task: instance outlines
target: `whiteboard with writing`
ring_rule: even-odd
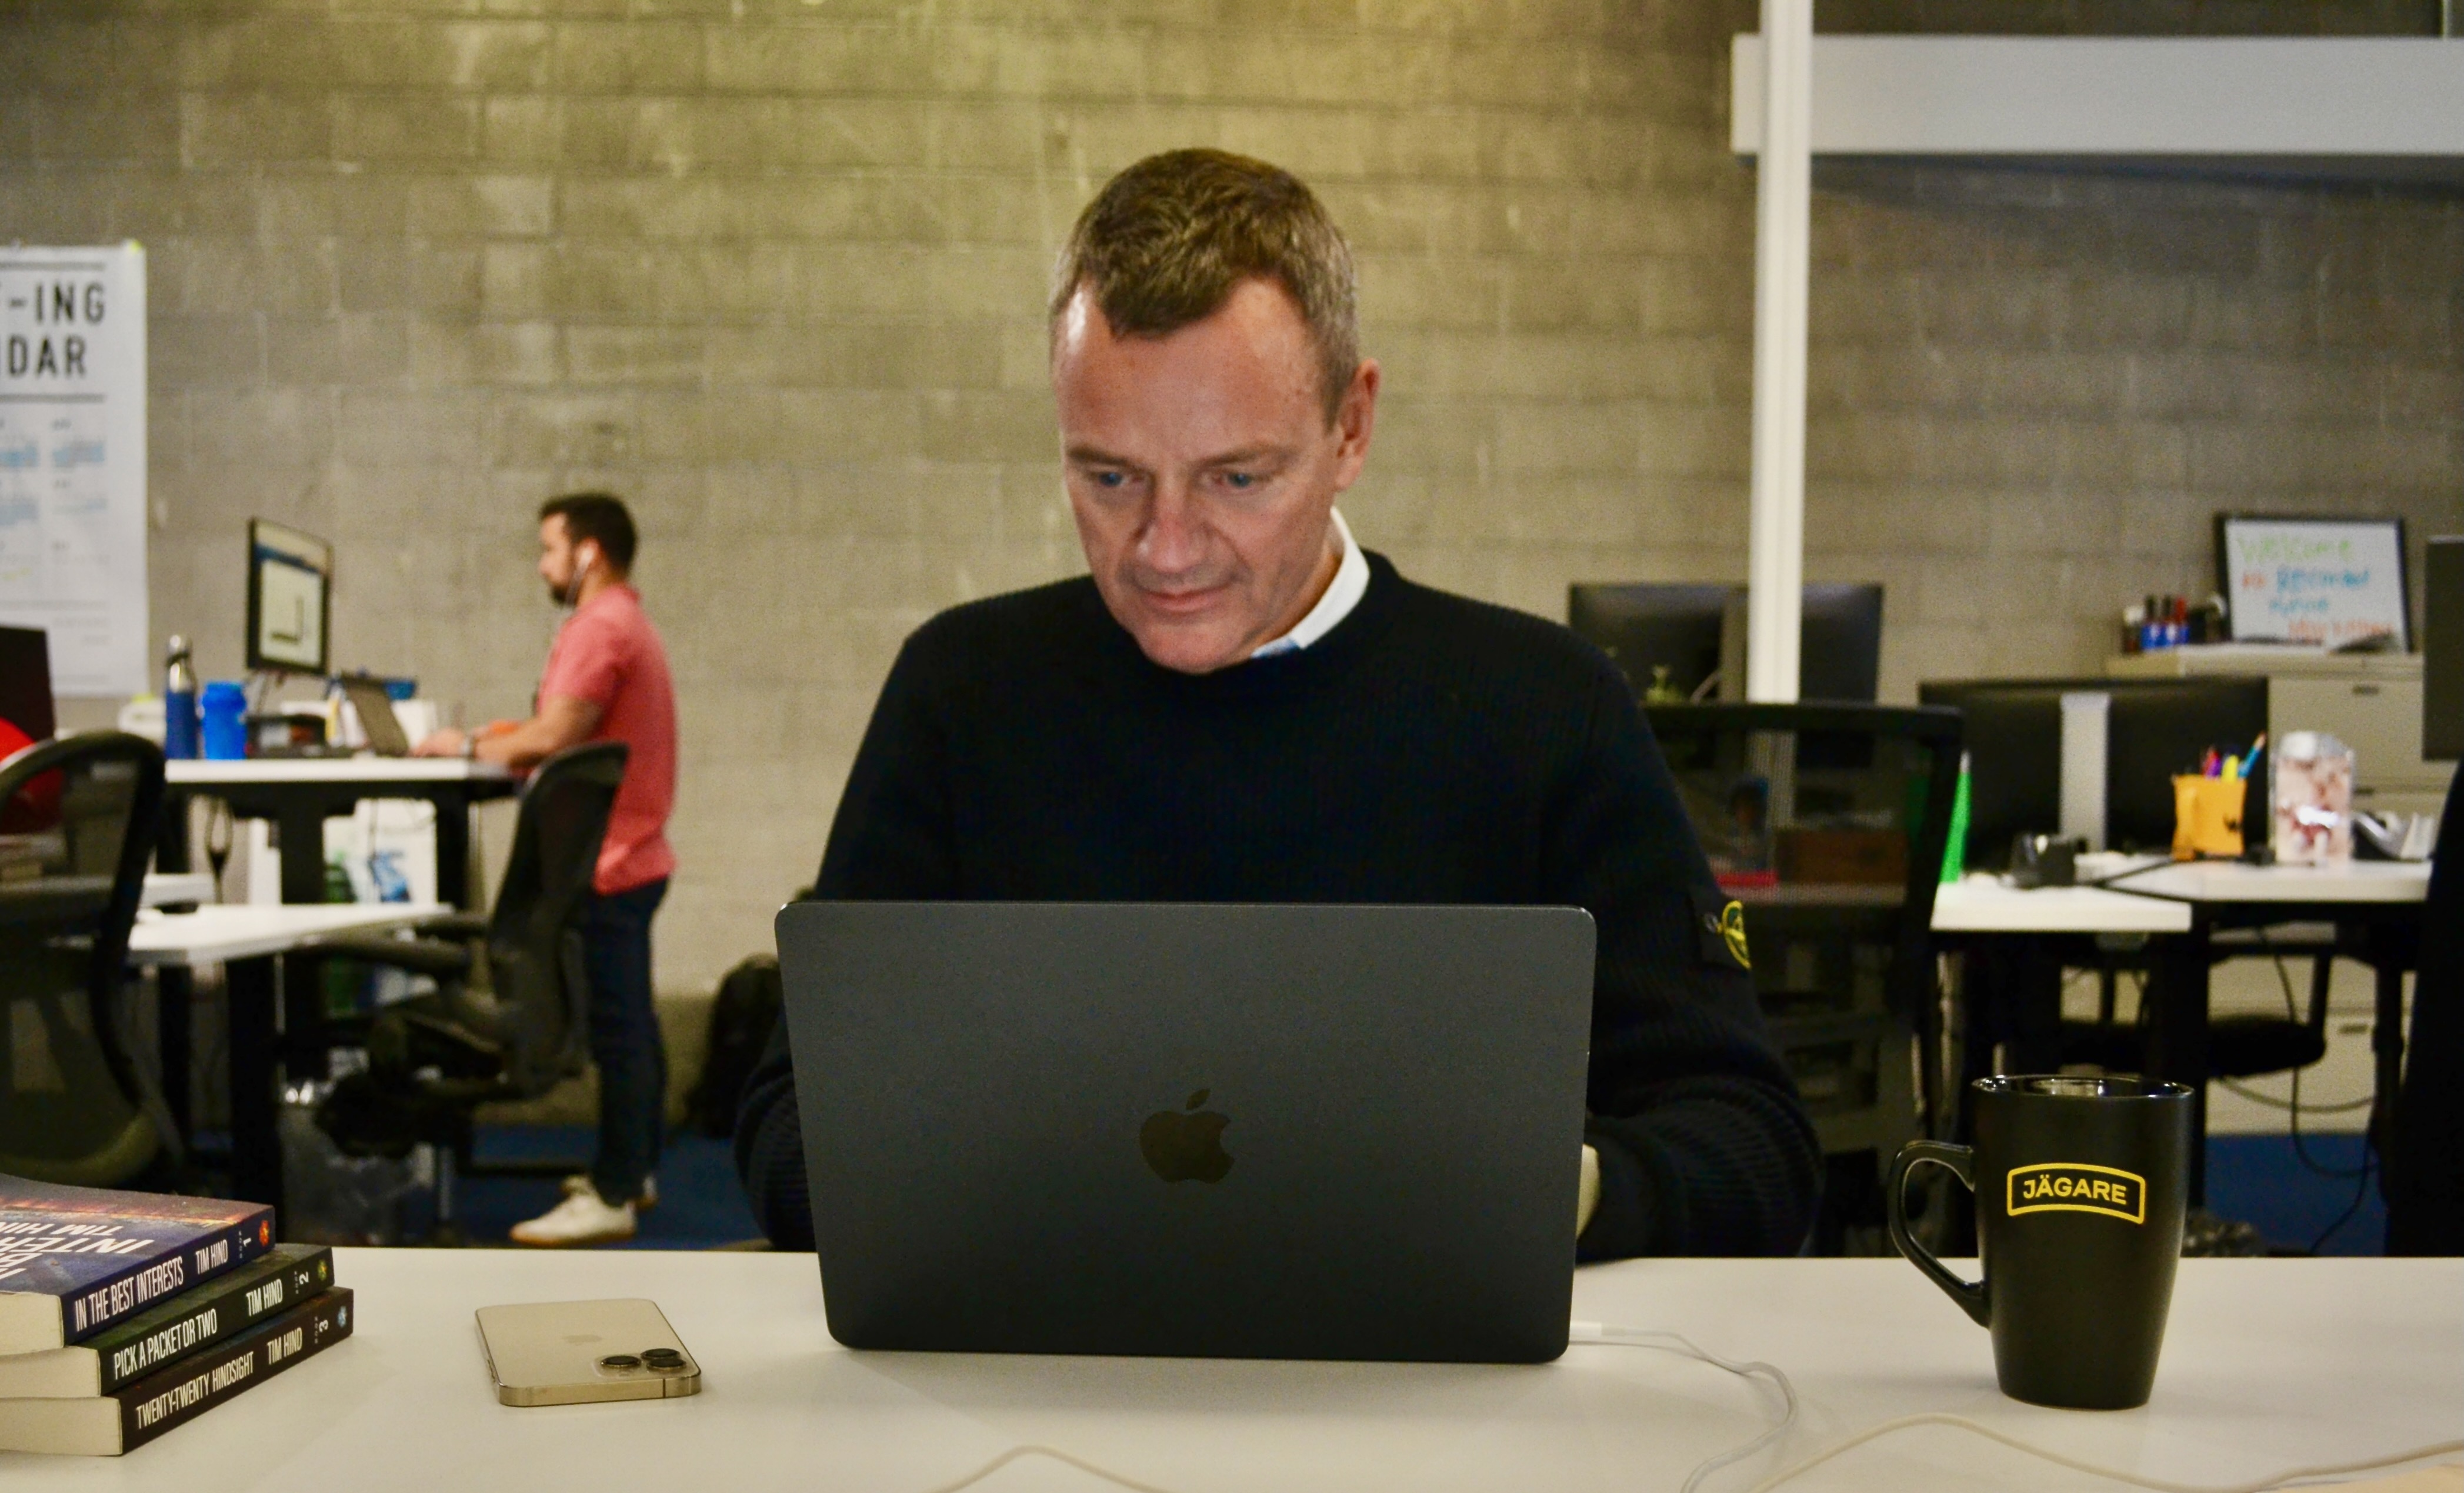
[[[143,251],[130,243],[99,249],[0,249],[0,623],[46,629],[55,693],[67,696],[121,696],[146,692],[150,679],[146,572],[146,321]]]
[[[2282,518],[2221,516],[2217,519],[2219,575],[2233,640],[2315,644],[2333,648],[2372,636],[2391,633],[2399,649],[2409,647],[2403,533],[2401,519]]]

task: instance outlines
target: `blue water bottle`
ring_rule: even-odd
[[[201,720],[200,738],[205,758],[234,761],[246,757],[245,691],[238,681],[215,681],[205,684],[201,696]]]
[[[199,707],[189,644],[184,636],[174,634],[168,638],[164,693],[165,718],[164,752],[167,759],[193,759],[199,756]]]

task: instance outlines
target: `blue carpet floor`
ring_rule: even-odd
[[[2222,1135],[2208,1139],[2208,1206],[2218,1215],[2254,1223],[2272,1245],[2299,1251],[2316,1246],[2321,1255],[2377,1255],[2383,1251],[2386,1234],[2385,1211],[2375,1165],[2365,1182],[2354,1175],[2323,1175],[2305,1165],[2289,1137],[2271,1135]],[[2364,1164],[2364,1147],[2359,1134],[2306,1135],[2300,1146],[2312,1164],[2338,1173],[2352,1173]]]
[[[609,1247],[658,1249],[702,1249],[757,1239],[759,1234],[735,1174],[730,1142],[687,1132],[669,1138],[658,1168],[660,1205],[640,1215],[640,1231],[630,1243]],[[561,1188],[555,1179],[470,1177],[460,1182],[457,1210],[467,1238],[475,1245],[502,1245],[512,1225],[548,1211],[560,1201]],[[479,1159],[526,1160],[571,1157],[580,1171],[593,1145],[592,1129],[578,1127],[492,1127],[481,1130],[475,1150]]]

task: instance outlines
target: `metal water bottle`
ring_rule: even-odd
[[[165,754],[167,758],[196,758],[199,754],[199,703],[188,641],[176,633],[168,638],[164,692],[165,716]]]

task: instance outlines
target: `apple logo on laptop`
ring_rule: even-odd
[[[1191,1180],[1211,1184],[1221,1181],[1232,1168],[1235,1159],[1222,1149],[1221,1133],[1230,1121],[1223,1113],[1200,1110],[1211,1090],[1201,1088],[1189,1096],[1182,1111],[1161,1110],[1150,1115],[1140,1128],[1140,1149],[1149,1167],[1165,1182]]]

